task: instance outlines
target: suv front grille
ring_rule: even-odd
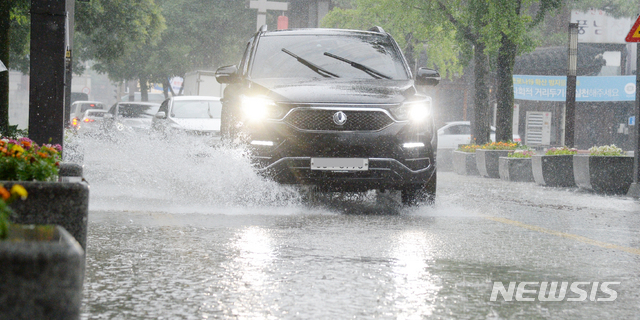
[[[366,111],[362,110],[355,111],[346,109],[340,110],[312,109],[295,109],[285,118],[285,122],[301,130],[316,131],[375,131],[380,130],[388,126],[394,122],[385,112],[377,110]],[[347,120],[343,125],[336,124],[333,119],[335,114],[340,111],[345,113]]]

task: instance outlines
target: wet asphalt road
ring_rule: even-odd
[[[199,203],[196,196],[204,194],[199,188],[169,190],[185,200],[177,203],[151,196],[153,188],[164,189],[162,181],[142,181],[129,171],[125,182],[105,178],[105,158],[123,155],[87,156],[85,173],[92,185],[83,312],[83,319],[421,319],[631,319],[640,317],[640,203],[624,197],[609,197],[585,193],[572,189],[544,188],[531,183],[517,183],[439,172],[437,206],[406,209],[396,207],[390,198],[373,196],[338,199],[321,199],[313,203],[298,200],[290,189],[273,194],[274,185],[266,184],[262,196],[233,202],[245,188],[234,175],[214,190],[218,195],[225,190],[233,195]],[[620,282],[609,287],[617,293],[615,301],[550,302],[490,300],[494,281],[508,282]],[[595,299],[612,297],[601,291],[596,291]],[[261,202],[259,197],[274,197]],[[538,297],[535,292],[524,297]],[[104,167],[91,170],[99,163]],[[590,291],[591,284],[582,286]]]

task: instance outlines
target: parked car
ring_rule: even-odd
[[[80,119],[86,111],[90,109],[105,110],[108,108],[104,103],[97,101],[76,101],[71,104],[69,115],[69,124],[73,126],[72,122],[74,118]]]
[[[152,120],[152,128],[161,131],[166,132],[170,130],[184,132],[192,134],[207,134],[219,136],[220,132],[221,110],[222,106],[219,97],[201,96],[178,96],[167,99],[163,102]]]
[[[415,85],[436,85],[441,78],[435,70],[419,68],[414,76],[399,47],[391,36],[378,26],[367,31],[326,29],[310,29],[267,31],[263,28],[249,40],[240,65],[219,68],[216,73],[217,81],[228,84],[224,91],[221,129],[224,138],[251,146],[253,159],[262,173],[281,183],[313,186],[321,190],[335,192],[360,192],[370,190],[401,190],[403,204],[411,204],[434,200],[436,191],[436,174],[435,155],[437,139],[432,112],[432,99],[418,92]]]
[[[455,121],[453,122],[447,122],[446,125],[438,129],[438,149],[457,149],[460,144],[471,144],[471,129],[469,121]],[[496,128],[491,126],[490,140],[495,142],[495,134]],[[514,133],[513,138],[513,142],[521,142],[520,136]]]
[[[92,134],[98,132],[102,125],[103,119],[108,110],[94,109],[87,109],[79,118],[75,116],[72,120],[71,127],[77,132],[83,134]]]
[[[152,119],[157,112],[160,106],[160,103],[146,102],[117,102],[109,109],[108,114],[104,115],[103,128],[107,131],[117,131],[140,132],[149,132]]]

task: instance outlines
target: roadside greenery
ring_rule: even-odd
[[[458,151],[470,153],[475,153],[477,149],[481,147],[480,145],[472,144],[468,145],[460,145],[457,150]]]
[[[624,156],[624,151],[620,148],[619,148],[612,144],[613,145],[605,146],[595,146],[589,149],[590,155],[593,156]]]
[[[575,148],[569,148],[565,146],[561,147],[557,147],[551,148],[546,151],[545,155],[573,155],[577,154],[577,149]]]
[[[14,139],[2,138],[0,141],[0,180],[13,181],[30,181],[34,180],[41,181],[53,181],[57,179],[61,157],[61,146],[47,144],[40,146],[34,142],[27,138]]]
[[[18,184],[14,184],[10,190],[8,190],[2,185],[0,185],[0,240],[6,239],[8,229],[11,223],[10,218],[12,211],[9,205],[14,201],[19,198],[24,201],[27,197],[27,192],[24,187]]]
[[[535,151],[531,150],[523,149],[519,149],[512,152],[511,151],[508,155],[509,158],[531,158],[534,154],[535,156]]]
[[[510,141],[508,142],[504,142],[500,141],[498,142],[493,142],[487,143],[483,145],[479,148],[489,150],[514,150],[520,146],[518,143]]]

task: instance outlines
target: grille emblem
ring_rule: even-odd
[[[336,125],[340,125],[341,126],[345,124],[347,120],[347,115],[343,112],[341,111],[337,111],[333,116],[333,120]]]

